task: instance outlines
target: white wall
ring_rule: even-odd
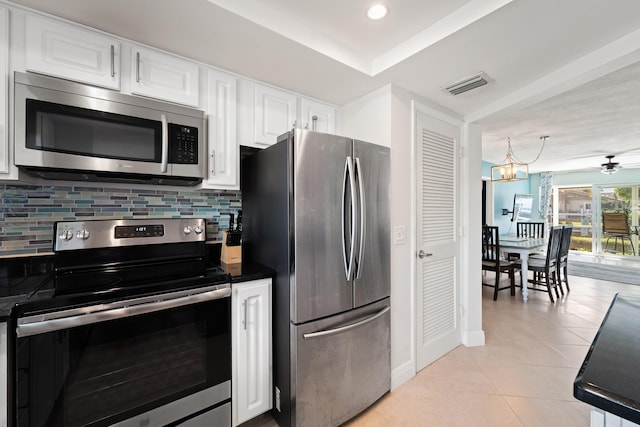
[[[391,179],[390,186],[391,228],[402,227],[406,230],[406,244],[391,246],[391,350],[392,390],[415,376],[415,286],[414,282],[415,260],[413,242],[413,228],[415,213],[412,204],[413,191],[412,176],[414,166],[412,140],[412,115],[411,104],[414,100],[448,114],[449,112],[397,86],[385,86],[341,108],[342,134],[348,136],[390,146],[391,150]],[[473,220],[468,213],[472,209],[477,211],[481,205],[481,193],[468,190],[470,180],[479,185],[481,181],[481,149],[479,128],[474,125],[466,132],[469,136],[463,145],[473,145],[465,149],[469,154],[461,166],[465,171],[462,176],[461,189],[464,200],[461,204],[461,224],[470,231],[461,241],[463,252],[480,253],[480,220],[476,226],[471,225]],[[465,345],[484,345],[484,335],[482,331],[480,271],[480,257],[462,256],[464,272],[461,278],[461,302],[465,308],[462,327],[462,340]],[[469,240],[468,235],[477,235],[477,239]]]
[[[625,185],[636,184],[640,184],[640,169],[625,169],[623,168],[616,173],[609,175],[603,174],[597,170],[589,171],[582,171],[558,173],[554,173],[553,180],[553,185],[562,186],[580,186],[597,184],[612,185],[621,184]]]
[[[391,95],[391,187],[391,228],[402,227],[406,230],[406,243],[401,245],[392,244],[391,258],[392,272],[392,312],[393,316],[391,336],[392,348],[392,389],[407,381],[415,375],[415,291],[413,270],[415,272],[415,249],[412,244],[414,232],[412,228],[412,218],[415,214],[412,205],[412,173],[414,161],[412,154],[411,97],[409,93],[394,86]]]
[[[342,107],[339,111],[341,135],[389,147],[391,147],[391,122],[390,118],[391,100],[391,86],[385,86],[352,102]]]
[[[463,156],[460,160],[460,190],[461,194],[460,209],[460,223],[463,228],[464,236],[461,240],[461,286],[461,292],[460,301],[463,308],[461,342],[467,346],[485,345],[485,336],[482,327],[482,287],[481,266],[481,236],[482,226],[481,222],[482,202],[482,164],[481,160],[482,146],[482,127],[476,124],[465,124],[463,131]]]

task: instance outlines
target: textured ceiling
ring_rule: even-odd
[[[537,172],[553,170],[573,170],[596,169],[606,161],[605,155],[614,155],[624,168],[640,168],[640,63],[636,63],[534,105],[521,109],[512,109],[483,121],[483,159],[497,164],[504,159],[507,148],[507,137],[511,138],[512,150],[521,161],[528,162],[535,159],[542,145],[540,136],[549,135],[540,159],[530,166],[530,171]]]

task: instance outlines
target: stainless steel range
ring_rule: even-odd
[[[32,297],[14,308],[15,331],[11,355],[15,374],[11,382],[14,406],[10,409],[10,419],[16,426],[135,426],[194,425],[231,426],[230,401],[231,361],[230,277],[218,269],[208,269],[204,219],[146,219],[63,222],[55,224],[54,262],[55,271],[50,280],[45,279]]]

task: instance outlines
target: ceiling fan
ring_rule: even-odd
[[[601,164],[601,172],[605,174],[612,174],[617,172],[621,167],[619,163],[620,162],[612,162],[612,159],[616,156],[614,155],[608,155],[604,157],[608,159],[608,162],[604,163]]]
[[[605,174],[613,174],[622,168],[626,169],[640,169],[640,148],[634,148],[617,152],[610,154],[604,151],[595,150],[583,155],[574,156],[572,159],[567,159],[566,163],[570,163],[572,167],[574,165],[577,167],[566,170],[583,171],[589,171],[598,170]],[[607,161],[602,164],[602,157]],[[618,161],[614,160],[619,157]]]

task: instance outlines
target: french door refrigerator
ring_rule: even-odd
[[[276,271],[273,292],[274,417],[281,427],[337,426],[361,412],[390,390],[390,299],[389,148],[348,138],[298,129],[278,137],[278,143],[243,160],[241,168],[241,183],[243,211],[243,250],[248,258],[271,267]]]

